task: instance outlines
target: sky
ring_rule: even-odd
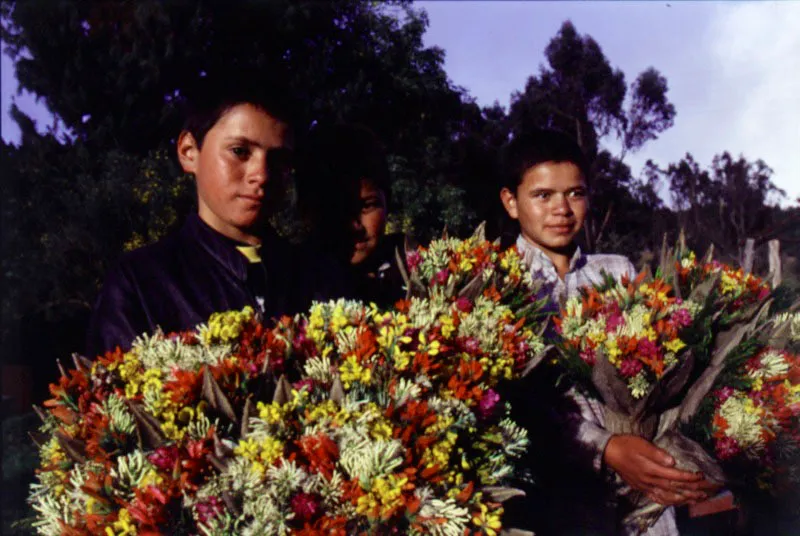
[[[480,105],[489,105],[496,101],[507,107],[512,93],[524,89],[527,78],[536,72],[544,61],[543,50],[565,20],[570,19],[580,33],[594,37],[613,66],[622,70],[629,82],[651,65],[667,77],[670,98],[677,110],[674,126],[640,151],[625,158],[637,175],[648,158],[665,167],[690,152],[701,165],[709,166],[714,155],[726,150],[749,160],[762,159],[774,170],[773,182],[788,192],[784,205],[800,197],[800,31],[800,1],[724,2],[643,1],[633,2],[541,2],[493,1],[422,1],[415,4],[427,11],[430,23],[424,44],[445,49],[445,69],[454,84],[465,88]],[[20,132],[7,115],[12,97],[20,108],[34,116],[41,130],[53,121],[44,107],[29,94],[15,95],[17,87],[10,58],[2,54],[1,76],[2,139],[16,143]]]
[[[800,197],[800,31],[800,2],[659,2],[477,2],[422,1],[415,4],[427,10],[430,25],[424,39],[427,46],[439,46],[445,50],[445,69],[454,84],[466,88],[481,106],[497,102],[507,107],[512,93],[523,90],[529,76],[537,73],[544,60],[544,49],[566,19],[571,20],[579,33],[594,37],[613,66],[622,70],[629,82],[649,66],[657,68],[669,83],[668,95],[677,110],[674,126],[625,160],[637,175],[648,158],[664,167],[690,152],[702,166],[710,166],[713,156],[727,150],[750,160],[763,159],[774,171],[773,181],[788,193],[784,205]]]

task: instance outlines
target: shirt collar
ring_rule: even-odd
[[[517,248],[526,266],[530,269],[537,271],[546,270],[553,273],[557,276],[557,272],[551,259],[538,247],[527,240],[520,234],[516,242]],[[580,246],[577,246],[570,260],[568,273],[575,271],[584,265],[586,261],[585,257],[582,253]]]
[[[184,232],[196,242],[208,253],[223,266],[233,273],[239,280],[246,280],[248,260],[237,248],[249,244],[243,244],[220,233],[212,228],[200,218],[198,214],[194,213],[188,217],[184,226]]]

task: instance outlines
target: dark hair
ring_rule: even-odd
[[[364,126],[347,124],[331,124],[314,127],[308,135],[302,147],[298,149],[297,171],[299,194],[302,198],[306,198],[306,204],[313,210],[321,203],[329,206],[332,199],[357,198],[362,179],[367,179],[378,189],[382,191],[388,203],[390,192],[390,177],[388,163],[383,146],[373,132]]]
[[[524,175],[529,169],[539,164],[550,162],[567,162],[575,164],[580,170],[585,181],[589,183],[589,167],[585,155],[574,139],[560,131],[545,129],[540,129],[523,133],[514,137],[501,151],[500,168],[501,186],[515,192],[521,183]]]
[[[184,97],[184,106],[185,118],[183,130],[190,132],[200,147],[207,133],[227,111],[239,104],[251,104],[266,111],[269,115],[292,127],[297,119],[297,107],[284,83],[275,76],[270,77],[263,71],[244,68],[230,71],[207,75],[199,78],[187,88]]]

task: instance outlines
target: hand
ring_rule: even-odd
[[[611,468],[632,488],[643,493],[654,502],[667,506],[695,503],[707,499],[710,493],[717,490],[719,486],[707,481],[701,473],[695,473],[674,469],[675,459],[666,452],[641,437],[630,435],[614,435],[609,441],[603,454],[604,461]]]

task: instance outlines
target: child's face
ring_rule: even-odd
[[[575,164],[568,162],[546,162],[529,168],[524,174],[516,192],[512,192],[505,187],[501,192],[501,199],[510,217],[519,221],[523,237],[547,252],[551,251],[555,252],[571,246],[574,238],[582,228],[588,209],[587,187],[580,170]]]
[[[268,154],[273,150],[288,147],[288,126],[252,104],[239,104],[226,111],[207,133],[200,148],[190,133],[183,131],[178,141],[178,153],[183,169],[194,174],[197,183],[199,214],[202,220],[222,234],[239,241],[257,244],[260,240],[255,229],[262,215],[265,202],[265,187],[269,180],[268,165]]]
[[[386,203],[384,193],[376,187],[370,180],[362,179],[360,185],[358,213],[352,222],[355,233],[350,264],[357,265],[367,259],[375,250],[384,232],[386,223]]]

